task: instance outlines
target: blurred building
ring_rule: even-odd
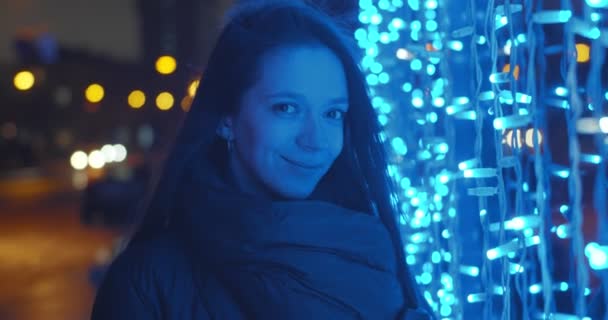
[[[210,47],[217,34],[221,25],[222,15],[233,2],[232,0],[206,0],[202,1],[188,0],[137,0],[137,6],[143,43],[143,61],[147,64],[153,63],[158,56],[167,54],[175,56],[177,60],[192,66],[200,68],[206,62]]]
[[[39,164],[50,159],[64,159],[77,149],[88,150],[110,143],[122,143],[131,151],[139,151],[167,143],[180,118],[184,116],[192,99],[191,85],[200,75],[219,30],[223,14],[233,1],[223,0],[174,0],[112,1],[98,9],[109,17],[116,15],[129,15],[114,21],[125,25],[116,25],[104,18],[94,17],[95,12],[75,4],[73,10],[64,12],[66,19],[77,21],[69,30],[60,25],[61,13],[45,4],[35,7],[36,0],[23,3],[11,2],[11,13],[22,18],[11,18],[15,29],[11,40],[13,53],[0,55],[0,102],[0,154],[5,155],[0,162],[0,170]],[[156,60],[163,55],[172,56],[176,62],[176,68],[167,74],[160,74],[155,67]],[[134,91],[145,96],[145,101],[140,97],[134,102],[131,95]],[[89,24],[98,24],[103,20],[108,28],[93,28]],[[135,38],[118,34],[123,28],[126,34],[137,34]],[[108,48],[97,47],[95,36]],[[154,137],[152,144],[149,137],[152,131]],[[17,88],[18,77],[22,89]],[[87,14],[91,22],[87,24]],[[138,44],[134,48],[130,42]],[[112,45],[112,32],[115,41]]]

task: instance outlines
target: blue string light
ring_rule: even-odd
[[[594,270],[608,270],[608,224],[606,200],[604,196],[595,197],[600,239],[586,244],[582,236],[581,185],[581,164],[598,168],[596,186],[606,187],[605,161],[608,125],[602,106],[608,98],[608,91],[601,85],[601,73],[605,52],[600,49],[592,50],[589,62],[591,67],[587,79],[579,80],[577,67],[581,62],[569,53],[576,52],[574,36],[590,41],[594,48],[608,47],[608,31],[601,25],[606,19],[607,0],[585,0],[585,16],[576,16],[567,0],[562,1],[562,8],[547,10],[527,0],[496,5],[494,1],[481,2],[469,0],[467,13],[463,16],[460,8],[438,0],[359,0],[361,28],[353,34],[365,56],[361,62],[386,139],[391,162],[389,171],[400,187],[398,198],[406,259],[423,291],[423,295],[438,317],[454,319],[522,317],[526,318],[587,319],[586,300],[592,291],[585,268],[577,267],[573,278],[553,278],[552,241],[570,242],[576,265],[588,264]],[[569,164],[555,162],[549,147],[553,137],[548,136],[548,112],[561,112],[566,119],[568,140],[560,142],[569,150]],[[579,149],[578,130],[582,130],[583,112],[593,112],[593,125],[586,131],[597,136],[597,151],[582,153]],[[549,55],[562,54],[565,78],[558,84],[537,69],[546,70]],[[551,209],[556,197],[552,192],[554,184],[570,185],[567,199],[562,197],[556,211],[565,221],[554,224]],[[562,28],[565,39],[562,46],[545,45],[545,25]],[[556,295],[565,291],[575,297],[574,314],[567,314],[555,303]],[[466,142],[453,134],[457,131],[462,133],[465,127],[473,138]],[[522,306],[520,315],[513,314],[514,303]],[[477,209],[462,203],[475,198]],[[465,224],[472,232],[461,233],[459,227]],[[474,70],[467,76],[453,70]],[[466,243],[475,243],[478,247],[462,249]],[[479,222],[469,221],[475,211]],[[605,271],[600,279],[608,285]]]

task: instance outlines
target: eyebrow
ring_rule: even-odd
[[[293,92],[289,92],[287,91],[285,92],[279,92],[265,95],[264,98],[268,99],[280,97],[287,97],[298,100],[306,100],[306,98],[301,94]],[[335,98],[329,99],[329,103],[335,104],[339,104],[343,103],[348,104],[348,98],[344,97],[337,97]]]

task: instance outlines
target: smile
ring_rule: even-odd
[[[302,168],[311,170],[318,169],[322,168],[323,165],[322,164],[316,165],[312,165],[296,161],[288,159],[289,158],[282,157],[285,161],[291,164]]]

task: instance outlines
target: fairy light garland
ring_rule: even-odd
[[[392,157],[388,172],[401,188],[398,192],[406,258],[423,290],[423,294],[439,318],[449,319],[484,318],[588,319],[586,307],[591,290],[586,265],[596,270],[608,269],[608,224],[606,198],[606,151],[608,123],[603,106],[608,98],[608,92],[601,79],[608,39],[608,0],[585,0],[582,17],[575,15],[569,0],[562,0],[560,8],[546,9],[530,0],[496,2],[468,0],[467,21],[463,22],[463,10],[452,3],[436,0],[359,0],[359,27],[353,35],[366,55],[361,62],[380,124],[384,127],[383,138]],[[594,206],[597,213],[598,240],[585,243],[583,236],[581,165],[592,166],[596,172]],[[567,124],[568,162],[563,164],[553,158],[549,145],[549,113],[561,112]],[[574,278],[562,278],[554,273],[553,242],[561,244],[570,241]],[[549,55],[562,54],[567,69],[561,83],[547,77]],[[467,149],[456,153],[456,128],[461,132],[467,127],[475,141]],[[546,26],[560,26],[564,33],[563,44],[546,43]],[[579,134],[595,134],[597,151],[580,152]],[[573,314],[564,312],[565,306],[556,304],[556,294],[571,292],[575,298],[571,307]],[[585,83],[577,79],[579,62],[591,65]],[[553,186],[568,184],[568,199],[558,199]],[[578,38],[590,40],[592,47],[588,57],[583,57],[585,46],[574,42]],[[552,221],[552,204],[560,200],[558,213],[567,221]],[[476,248],[463,251],[461,246],[475,242],[473,234],[481,238]],[[458,66],[474,71],[468,76],[454,73]],[[476,199],[477,208],[461,206],[468,199]],[[461,224],[477,230],[466,234],[459,231]],[[607,285],[608,275],[604,271],[597,276]],[[470,212],[477,212],[479,221],[470,221]],[[460,85],[457,81],[472,83],[471,87]]]
[[[402,215],[400,221],[404,230],[404,248],[406,255],[406,263],[411,266],[417,280],[425,288],[423,295],[438,315],[449,318],[461,313],[457,296],[458,284],[452,275],[459,272],[479,273],[475,267],[459,269],[458,242],[454,240],[458,234],[453,221],[456,216],[452,186],[458,177],[447,169],[452,161],[448,156],[454,143],[454,136],[445,134],[451,130],[444,111],[449,104],[448,81],[442,74],[445,69],[445,46],[459,47],[456,43],[446,44],[441,35],[440,25],[443,14],[438,1],[363,0],[359,2],[361,27],[354,34],[359,46],[366,54],[361,63],[371,90],[373,107],[377,110],[379,122],[385,130],[385,137],[391,159],[389,173],[401,188],[397,196]],[[403,127],[408,127],[407,134],[403,133]]]

